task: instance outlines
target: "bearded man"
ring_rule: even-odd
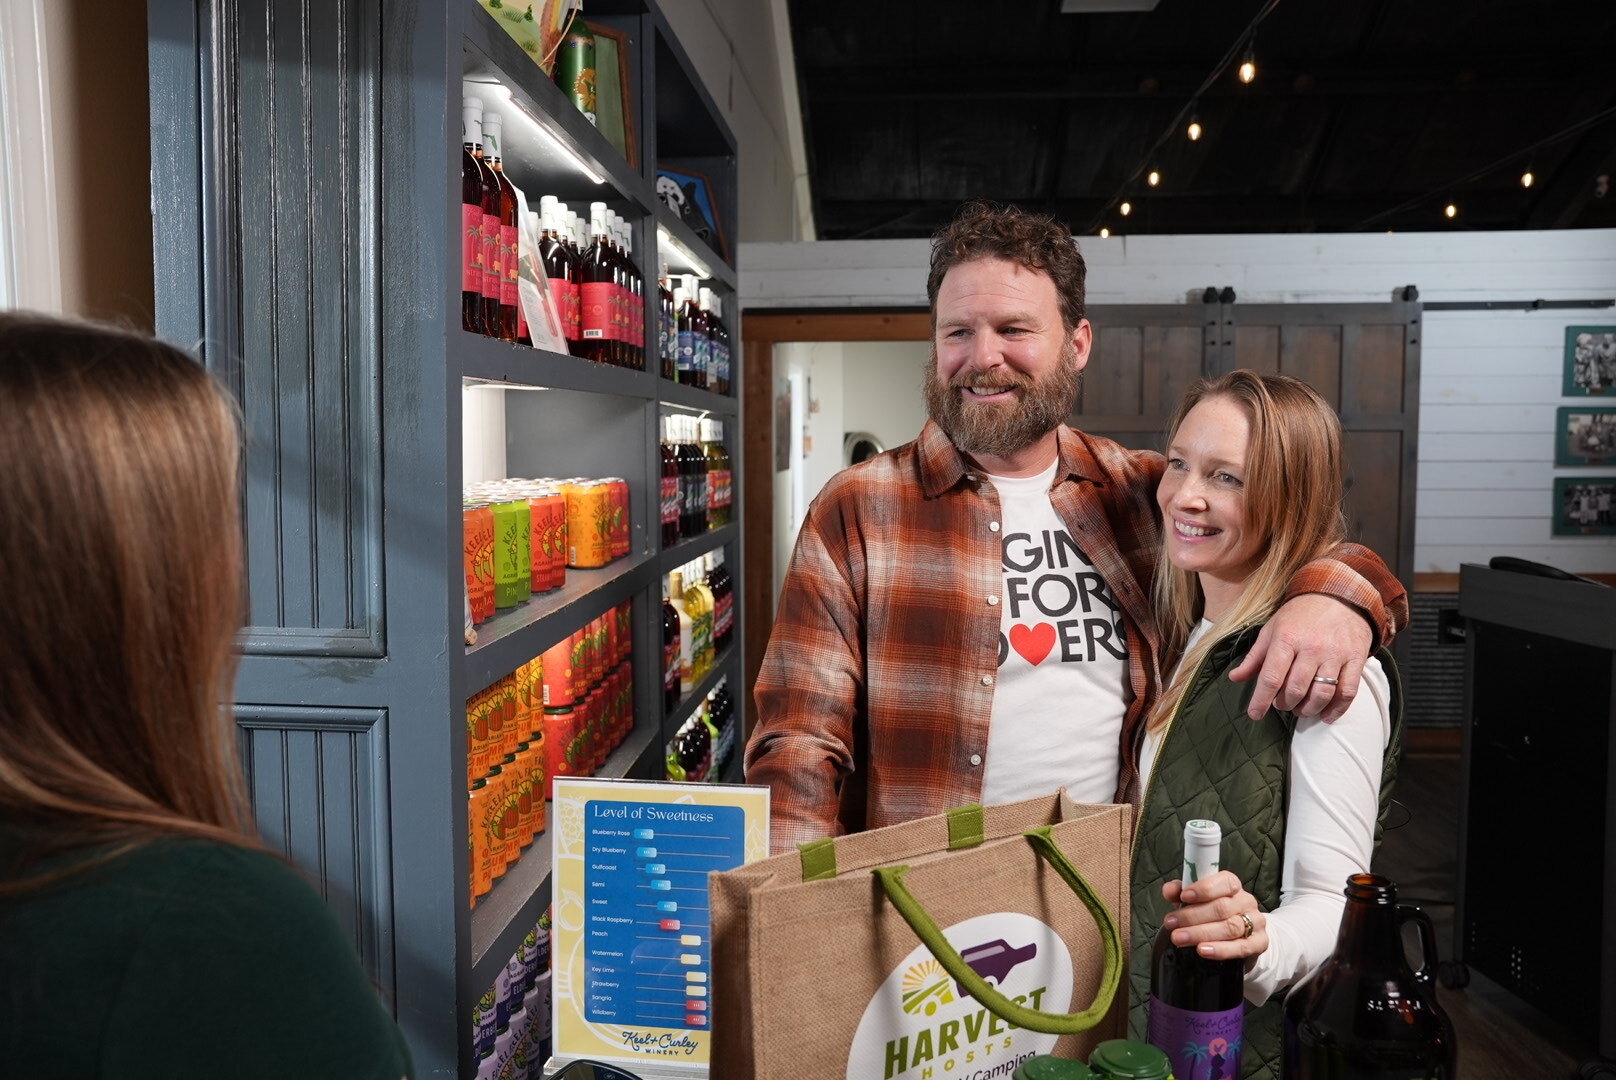
[[[771,786],[771,849],[934,814],[971,803],[995,804],[1067,790],[1079,802],[1138,800],[1137,735],[1167,668],[1149,594],[1162,530],[1155,497],[1164,459],[1069,427],[1093,338],[1084,307],[1085,263],[1070,233],[1050,217],[976,203],[933,238],[928,286],[933,332],[924,390],[930,418],[917,439],[835,475],[813,502],[797,539],[755,693],[760,719],[746,750],[746,781]],[[1377,556],[1357,545],[1342,545],[1295,575],[1282,606],[1233,677],[1258,677],[1250,712],[1259,717],[1272,705],[1333,720],[1352,702],[1364,659],[1407,621],[1405,591]]]

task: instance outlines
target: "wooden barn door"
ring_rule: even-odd
[[[1412,594],[1418,411],[1420,310],[1418,302],[1375,304],[1251,304],[1211,302],[1202,304],[1093,306],[1088,313],[1096,336],[1073,425],[1133,448],[1161,449],[1166,428],[1186,387],[1197,378],[1241,368],[1292,375],[1311,384],[1341,415],[1345,436],[1348,536],[1372,548],[1391,566]]]

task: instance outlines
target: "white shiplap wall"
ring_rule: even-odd
[[[1556,475],[1611,475],[1615,470],[1555,468],[1553,428],[1556,408],[1580,401],[1560,396],[1564,327],[1579,324],[1616,325],[1616,309],[1425,312],[1422,348],[1420,435],[1415,568],[1417,572],[1455,572],[1460,564],[1508,553],[1585,573],[1616,573],[1616,538],[1553,537],[1550,524],[1552,481]],[[1382,302],[1407,283],[1418,286],[1422,302],[1616,299],[1616,229],[1536,232],[1084,238],[1082,245],[1089,267],[1088,300],[1096,304],[1197,302],[1205,286],[1232,286],[1245,302]],[[741,301],[745,309],[792,308],[924,307],[928,242],[913,240],[740,245]],[[861,394],[857,370],[845,372],[845,393]]]

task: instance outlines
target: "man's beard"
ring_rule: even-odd
[[[1076,351],[1068,342],[1054,371],[1036,380],[1007,368],[990,374],[964,370],[947,386],[939,376],[934,345],[925,378],[925,397],[930,417],[941,427],[958,449],[967,454],[1007,458],[1043,437],[1068,418],[1076,406],[1081,388],[1082,371],[1076,367]],[[973,401],[965,395],[963,388],[979,384],[996,388],[1016,388],[1022,392],[1019,400],[992,403]]]

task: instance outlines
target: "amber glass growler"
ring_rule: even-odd
[[[1314,975],[1294,989],[1285,1001],[1282,1078],[1290,1080],[1454,1080],[1458,1075],[1454,1029],[1436,999],[1434,976],[1438,961],[1435,938],[1429,918],[1415,906],[1397,905],[1395,884],[1376,874],[1354,874],[1346,882],[1347,903],[1334,953]],[[1416,971],[1410,968],[1402,943],[1401,928],[1412,921],[1417,930],[1424,961]]]

